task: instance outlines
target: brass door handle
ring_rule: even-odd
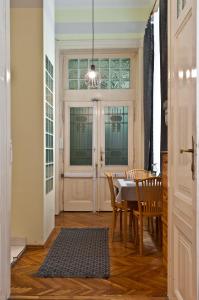
[[[195,151],[193,149],[189,149],[185,150],[186,149],[181,149],[180,152],[181,154],[186,153],[193,153]]]
[[[193,136],[192,137],[192,149],[180,149],[180,154],[187,153],[191,153],[192,157],[191,169],[192,175],[192,179],[195,180],[195,152],[194,154],[195,150],[195,144]]]

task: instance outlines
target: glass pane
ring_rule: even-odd
[[[89,61],[89,68],[93,63],[97,69],[98,67],[99,69],[99,60],[98,59],[94,59],[92,63],[92,60]]]
[[[47,117],[51,119],[52,121],[53,119],[53,109],[47,102],[46,104],[46,113]]]
[[[80,72],[80,79],[84,79],[86,74],[87,74],[88,70],[89,69],[81,69]]]
[[[106,81],[102,80],[101,83],[101,89],[108,89],[109,87],[109,81]]]
[[[69,79],[78,79],[78,70],[72,69],[70,70],[69,71]]]
[[[124,69],[130,69],[130,59],[126,58],[125,59],[121,59],[121,68]]]
[[[120,68],[120,59],[111,59],[110,63],[110,67],[113,68]]]
[[[130,78],[130,71],[128,70],[122,70],[121,73],[121,80],[129,80]]]
[[[72,59],[70,60],[69,61],[69,69],[77,69],[78,67],[78,60],[76,59]]]
[[[69,80],[69,89],[72,90],[78,90],[78,80]]]
[[[53,161],[53,150],[51,150],[47,149],[46,152],[46,163],[52,163]]]
[[[50,179],[46,181],[46,194],[53,190],[53,179]]]
[[[181,11],[181,7],[182,3],[180,2],[183,0],[177,0],[177,17],[179,17]]]
[[[53,136],[48,134],[46,134],[46,148],[52,148],[53,150]]]
[[[111,80],[120,80],[120,70],[118,69],[112,69],[111,72]]]
[[[100,62],[100,68],[109,68],[109,59],[101,59]]]
[[[111,81],[111,89],[119,89],[120,87],[120,82],[118,81]]]
[[[53,105],[53,95],[51,91],[46,87],[46,100],[49,104]]]
[[[100,69],[101,79],[105,80],[109,80],[109,69]]]
[[[79,65],[80,63],[79,68],[82,69],[88,69],[88,59],[81,59]]]
[[[84,80],[81,80],[80,83],[80,89],[88,89],[87,85],[86,85]]]
[[[46,165],[46,178],[50,178],[53,177],[53,164],[49,164],[51,165]]]
[[[128,107],[106,107],[105,110],[105,165],[128,165]]]
[[[91,107],[72,107],[74,108],[70,108],[70,165],[92,165],[92,145],[93,123],[93,108]]]
[[[125,81],[125,80],[121,82],[121,88],[124,89],[129,89],[130,87],[130,81]]]
[[[186,4],[186,0],[182,0],[182,8],[183,10]]]

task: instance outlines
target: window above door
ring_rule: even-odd
[[[105,58],[101,59],[95,59],[93,62],[96,67],[96,70],[100,72],[101,76],[101,84],[99,88],[104,90],[123,89],[130,89],[132,84],[131,75],[131,62],[130,58]],[[67,69],[67,86],[69,90],[85,90],[89,88],[86,87],[84,78],[89,68],[92,63],[90,59],[84,58],[82,59],[69,59]]]

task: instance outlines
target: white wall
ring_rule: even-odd
[[[43,57],[44,63],[44,83],[45,81],[45,56],[47,55],[54,67],[54,78],[55,76],[55,5],[53,0],[49,1],[50,0],[43,0],[43,31],[44,37],[43,35],[44,41]],[[55,181],[54,179],[53,189],[50,193],[46,195],[45,192],[45,166],[44,168],[44,241],[47,239],[54,227],[55,213]],[[45,83],[44,85],[44,117],[45,115]],[[45,162],[45,151],[44,153],[44,164]],[[44,129],[45,127],[45,117],[44,119]],[[55,176],[55,167],[54,169],[54,178]],[[55,83],[54,85],[54,91],[55,89]],[[54,162],[55,160],[55,154],[54,156]],[[54,120],[55,118],[55,113],[54,115]],[[54,98],[54,102],[55,104],[55,100]],[[45,141],[45,137],[44,135],[44,139]]]

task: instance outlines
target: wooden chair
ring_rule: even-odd
[[[131,169],[133,170],[126,171],[125,174],[127,179],[134,179],[132,180],[144,179],[148,178],[150,176],[150,172],[146,170],[142,169]]]
[[[140,180],[136,180],[136,190],[138,202],[138,210],[134,210],[133,215],[134,213],[134,220],[136,220],[135,224],[136,238],[136,242],[139,235],[139,251],[140,255],[143,255],[143,221],[145,217],[153,219],[151,218],[155,217],[158,218],[159,222],[161,222],[162,210],[162,179],[159,177],[151,177],[146,179]],[[161,229],[160,232],[161,234]]]
[[[127,240],[127,224],[128,214],[129,212],[130,216],[133,215],[133,210],[128,203],[128,201],[126,201],[122,200],[121,202],[117,202],[116,199],[116,192],[117,188],[113,183],[113,178],[112,173],[105,173],[106,177],[107,177],[110,191],[111,195],[111,204],[113,211],[112,231],[112,241],[114,240],[114,236],[117,222],[117,217],[119,213],[120,217],[120,238],[122,238],[123,228],[123,213],[124,215],[124,242],[126,246]],[[129,218],[132,220],[132,217]]]

